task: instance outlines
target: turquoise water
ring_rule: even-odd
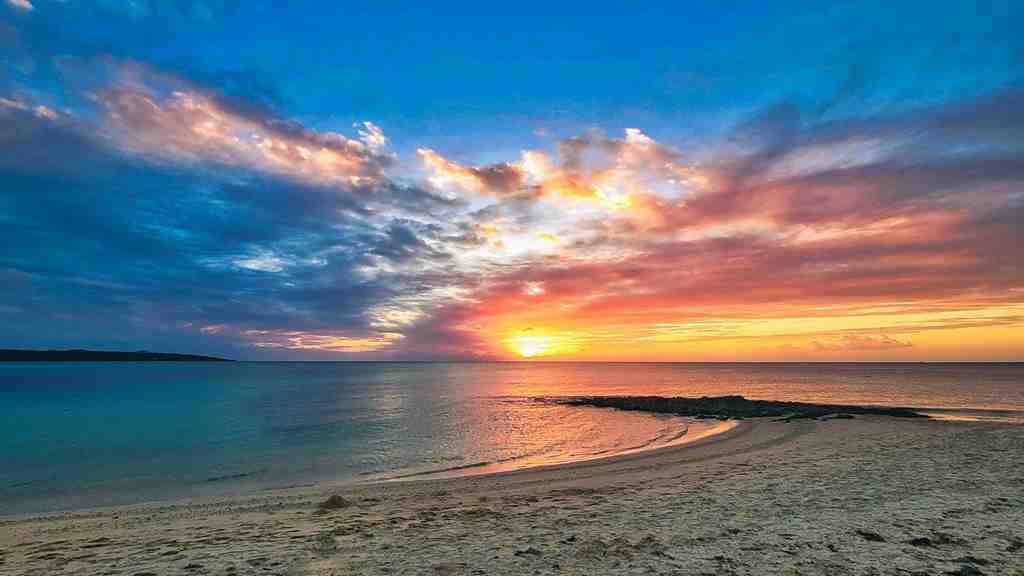
[[[264,363],[0,363],[0,515],[240,492],[330,480],[357,480],[455,469],[472,470],[496,463],[514,467],[594,457],[671,442],[703,425],[682,419],[591,408],[575,408],[538,403],[532,397],[590,394],[743,395],[753,398],[918,406],[954,409],[953,415],[989,415],[992,410],[1024,411],[1024,364],[664,364]]]

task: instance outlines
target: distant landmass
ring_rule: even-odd
[[[137,351],[132,352],[116,351],[97,351],[76,349],[68,350],[32,350],[0,349],[0,362],[28,361],[35,362],[71,362],[94,361],[188,361],[229,362],[233,360],[223,358],[199,355]]]

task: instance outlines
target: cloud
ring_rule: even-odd
[[[1005,247],[1019,245],[1024,204],[1024,118],[1021,92],[1010,90],[966,100],[879,115],[816,123],[801,119],[799,109],[789,105],[775,107],[736,128],[732,137],[694,161],[634,130],[615,140],[594,132],[561,141],[557,155],[527,150],[513,166],[525,173],[525,186],[538,192],[527,201],[546,208],[525,220],[526,231],[547,227],[565,240],[555,251],[534,254],[486,278],[467,302],[456,305],[437,322],[457,322],[463,338],[475,338],[485,354],[508,355],[495,340],[528,326],[575,327],[571,340],[618,350],[640,342],[710,342],[718,339],[777,338],[826,333],[815,340],[817,349],[909,350],[911,343],[885,334],[1020,326],[1024,272]],[[491,247],[510,234],[494,209],[475,227]],[[551,211],[551,203],[561,198],[586,198],[597,211]],[[816,319],[869,331],[841,337],[828,335]],[[622,204],[601,203],[593,192],[600,187],[626,192]],[[508,203],[477,179],[466,190],[498,197],[497,209]],[[664,327],[667,319],[688,319],[672,330]],[[720,323],[693,322],[694,317],[721,317]],[[544,285],[543,294],[525,292],[523,286]]]
[[[496,195],[510,195],[521,191],[526,176],[521,168],[506,163],[483,167],[467,167],[447,159],[429,148],[418,148],[417,153],[423,163],[431,174],[431,181],[440,188],[450,185],[472,192]]]
[[[7,0],[8,5],[16,9],[24,11],[30,11],[34,10],[33,4],[28,0]]]
[[[284,259],[267,253],[260,254],[245,258],[241,258],[234,261],[235,265],[241,268],[256,271],[269,272],[274,273],[283,271],[287,263]]]
[[[250,330],[243,334],[256,348],[272,348],[296,351],[307,351],[353,353],[375,352],[389,347],[403,338],[402,334],[390,332],[369,333],[358,335],[334,332],[324,333],[313,333],[297,331],[269,330]]]
[[[696,167],[683,162],[680,154],[656,142],[637,129],[629,128],[621,139],[608,138],[599,131],[593,131],[583,136],[561,140],[556,158],[543,150],[525,150],[517,162],[508,162],[479,167],[466,166],[445,158],[433,150],[420,147],[418,153],[434,185],[442,188],[453,187],[478,194],[497,196],[517,195],[528,198],[547,199],[565,198],[591,202],[610,210],[628,209],[635,199],[664,196],[676,199],[708,186],[707,177]]]
[[[424,252],[429,252],[429,248],[426,244],[413,229],[411,222],[393,221],[384,232],[386,237],[376,245],[373,253],[397,261],[406,260]]]
[[[20,99],[12,99],[0,97],[0,112],[13,110],[30,112],[39,118],[43,118],[49,120],[58,120],[59,113],[44,105],[38,104],[33,104]]]
[[[813,341],[810,345],[818,352],[870,351],[898,350],[913,347],[912,343],[895,339],[889,336],[883,335],[875,336],[859,334],[847,334],[831,340],[823,341]]]
[[[0,101],[0,168],[5,184],[0,221],[7,233],[0,252],[1,297],[16,329],[7,335],[10,346],[133,346],[215,352],[235,356],[326,353],[363,354],[389,348],[402,337],[384,325],[400,326],[433,307],[431,289],[446,282],[428,274],[445,255],[445,246],[430,239],[437,233],[433,225],[401,218],[408,211],[423,219],[450,204],[410,185],[393,181],[384,172],[390,156],[383,133],[373,124],[362,124],[358,142],[288,124],[262,111],[224,102],[220,96],[203,92],[195,111],[173,89],[161,97],[120,84],[118,90],[148,111],[138,113],[97,98],[100,114],[54,112],[25,98],[7,97]],[[288,154],[278,158],[223,136],[242,125],[258,130],[261,137],[285,140],[285,152],[320,142],[325,150],[352,158],[354,172],[312,169]],[[213,116],[215,137],[205,138],[174,124]],[[424,267],[423,273],[394,266],[398,262]]]
[[[169,86],[151,86],[156,75],[130,67],[130,71],[121,73],[131,78],[97,94],[96,99],[105,115],[103,126],[113,145],[125,152],[157,160],[189,164],[213,163],[285,176],[319,184],[361,185],[379,181],[392,158],[385,149],[386,139],[375,125],[366,122],[358,140],[332,132],[318,132],[284,120],[230,107],[212,95],[180,82],[171,82]]]
[[[1024,243],[1024,105],[1022,94],[1013,90],[922,108],[825,120],[786,102],[764,109],[717,140],[677,149],[634,128],[613,137],[595,129],[560,141],[552,148],[517,151],[504,161],[478,166],[447,158],[424,143],[416,152],[425,174],[405,172],[381,128],[370,122],[357,124],[352,137],[295,122],[275,110],[272,98],[247,99],[175,73],[112,59],[86,83],[67,82],[80,98],[16,91],[0,96],[0,171],[4,179],[0,222],[9,233],[0,253],[4,317],[18,328],[11,341],[38,345],[58,333],[83,346],[105,334],[155,347],[169,342],[261,357],[458,358],[509,357],[509,344],[539,337],[547,350],[597,357],[648,348],[670,354],[720,342],[760,343],[777,352],[792,342],[813,342],[816,350],[923,350],[902,335],[1021,325],[1024,275],[1013,247]]]

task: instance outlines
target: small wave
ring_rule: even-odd
[[[408,473],[389,477],[388,479],[393,480],[416,477],[454,472],[468,469],[479,468],[513,460],[515,458],[511,458],[500,461],[485,461],[442,468]]]
[[[204,482],[220,482],[240,479],[257,475],[265,471],[266,470],[257,470],[253,471],[231,474],[210,477],[205,479]]]
[[[593,457],[607,454],[613,454],[611,455],[633,452],[660,445],[669,445],[682,438],[689,432],[689,425],[684,425],[682,429],[677,431],[673,434],[665,433],[659,434],[639,444],[625,447],[612,447],[590,453]]]
[[[954,409],[931,408],[918,410],[920,413],[936,420],[986,422],[1001,423],[1024,424],[1024,411],[1004,410],[964,409]]]
[[[689,424],[685,426],[675,434],[666,439],[665,443],[668,444],[672,443],[686,436],[689,431]]]
[[[42,485],[50,481],[46,479],[30,479],[32,480],[23,481],[10,484],[6,487],[9,489],[15,489],[38,485]]]
[[[678,442],[688,434],[690,427],[688,423],[684,423],[681,429],[671,428],[641,443],[628,446],[615,446],[589,452],[537,451],[520,454],[501,459],[489,460],[438,468],[395,474],[377,478],[389,481],[451,474],[490,467],[498,467],[502,471],[530,468],[540,466],[562,464],[592,460],[637,452],[656,447],[666,447]],[[523,464],[519,466],[507,466],[518,462]]]

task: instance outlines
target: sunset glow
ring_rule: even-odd
[[[551,347],[552,343],[550,337],[540,336],[519,336],[505,341],[510,344],[519,355],[525,358],[530,358],[541,355],[548,351]]]
[[[1017,35],[984,29],[985,41],[964,49],[965,69],[935,64],[948,37],[969,37],[971,13],[949,18],[957,30],[922,39],[923,53],[873,47],[881,33],[902,40],[918,13],[876,19],[885,30],[862,34],[844,27],[850,16],[839,7],[796,25],[815,48],[795,51],[785,38],[765,31],[763,41],[719,54],[673,30],[625,41],[605,28],[574,39],[583,51],[564,61],[524,44],[507,53],[480,38],[437,49],[455,60],[482,51],[470,74],[452,76],[434,57],[419,61],[439,39],[415,27],[403,33],[425,45],[410,51],[377,50],[379,36],[353,30],[353,48],[322,60],[325,46],[303,50],[322,30],[304,19],[282,45],[307,57],[283,58],[281,49],[251,47],[261,58],[225,57],[220,37],[182,12],[184,36],[161,50],[119,30],[155,25],[156,13],[106,6],[99,13],[65,3],[11,2],[4,9],[10,80],[0,90],[4,184],[0,217],[7,231],[0,260],[4,326],[17,326],[9,346],[147,346],[261,359],[675,360],[1014,360],[1024,356],[1024,175],[1024,95],[1017,81]],[[279,42],[264,18],[239,18],[211,9],[208,17],[239,38]],[[630,15],[649,27],[678,19]],[[83,38],[49,38],[45,30],[66,30]],[[582,28],[573,23],[550,30],[555,37]],[[987,70],[984,83],[964,70]],[[590,65],[594,50],[609,67]],[[207,52],[227,59],[206,65]]]

